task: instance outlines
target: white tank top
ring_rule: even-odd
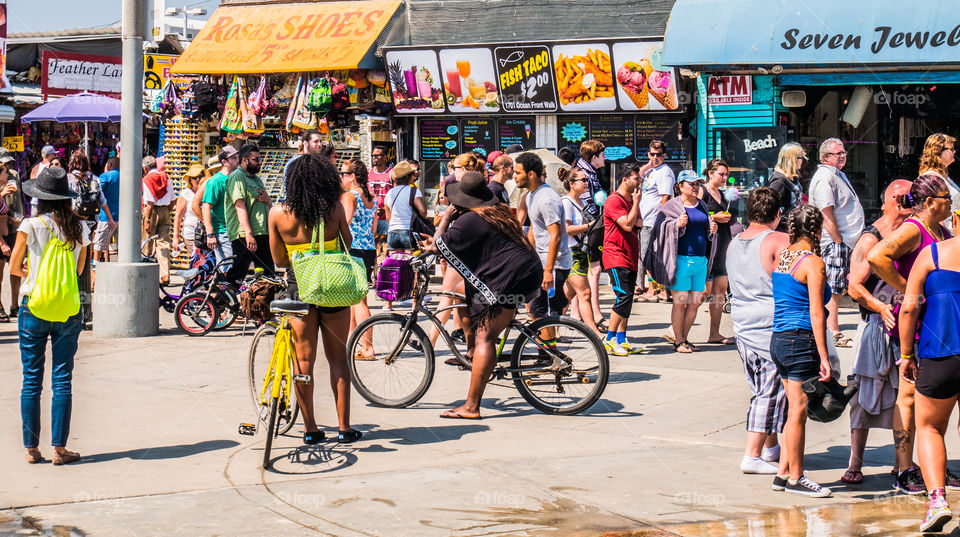
[[[184,188],[180,195],[184,198],[187,203],[187,205],[181,227],[181,233],[184,239],[189,240],[194,240],[195,236],[195,229],[199,221],[198,217],[194,212],[192,207],[195,196],[195,192],[188,188]]]

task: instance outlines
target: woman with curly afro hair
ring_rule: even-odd
[[[270,210],[268,222],[271,254],[277,267],[287,268],[288,298],[299,300],[296,278],[291,268],[291,253],[298,251],[310,251],[314,226],[323,225],[323,249],[328,252],[335,251],[348,252],[352,242],[352,237],[341,200],[343,190],[338,173],[330,160],[304,154],[290,165],[285,185],[286,199]],[[322,336],[324,352],[329,365],[331,386],[334,394],[338,417],[338,443],[348,443],[358,440],[362,434],[350,427],[350,375],[347,362],[345,339],[349,333],[350,311],[345,307],[334,308],[311,306],[308,314],[300,319],[291,319],[290,323],[295,335],[295,349],[300,373],[312,376],[318,345],[318,331]],[[296,390],[305,425],[304,444],[315,444],[324,440],[325,435],[318,427],[314,416],[312,383],[295,383]]]

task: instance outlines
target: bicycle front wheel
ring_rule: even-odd
[[[435,370],[433,349],[424,331],[415,323],[407,333],[403,330],[407,317],[397,314],[379,314],[370,317],[358,325],[347,342],[348,358],[353,385],[363,398],[377,406],[393,408],[406,407],[421,399],[431,385]],[[372,345],[372,353],[365,355],[364,351],[371,352],[367,344]]]
[[[213,301],[207,300],[203,293],[191,293],[179,299],[174,310],[174,319],[179,329],[190,336],[201,336],[207,334],[215,327],[219,313]]]
[[[600,398],[607,384],[609,373],[609,361],[600,339],[582,322],[566,317],[553,316],[541,319],[528,325],[532,332],[539,334],[538,339],[544,337],[544,331],[554,331],[557,342],[555,350],[547,351],[541,349],[536,341],[529,339],[522,333],[518,335],[511,356],[511,371],[515,385],[523,398],[531,405],[544,413],[557,414],[576,414],[589,408]],[[559,368],[552,368],[555,355],[562,361]]]
[[[266,413],[269,399],[261,401],[263,385],[271,362],[272,353],[276,339],[276,323],[267,323],[260,327],[254,335],[249,354],[248,374],[250,394],[254,409],[260,420],[266,424],[268,417]],[[296,421],[299,412],[298,401],[295,392],[292,388],[289,403],[279,404],[278,412],[279,434],[285,434],[292,428]]]
[[[277,424],[278,410],[278,397],[273,397],[269,406],[267,422],[267,436],[265,442],[262,465],[264,469],[270,468],[270,457],[273,441],[275,434],[275,428]],[[280,434],[278,431],[276,434]]]
[[[219,331],[229,328],[236,320],[239,309],[239,301],[237,294],[229,284],[222,283],[218,285],[218,310],[220,314],[217,323],[213,329]]]

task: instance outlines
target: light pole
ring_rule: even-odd
[[[183,32],[180,37],[185,41],[188,40],[188,16],[200,16],[208,14],[205,8],[190,8],[186,6],[178,8],[167,8],[164,14],[170,16],[183,15]]]

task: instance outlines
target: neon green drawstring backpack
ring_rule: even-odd
[[[51,238],[44,248],[39,265],[36,269],[36,280],[27,304],[31,314],[40,319],[51,322],[63,322],[79,312],[80,302],[76,259],[73,246],[59,239],[41,217],[40,219],[51,233]]]

